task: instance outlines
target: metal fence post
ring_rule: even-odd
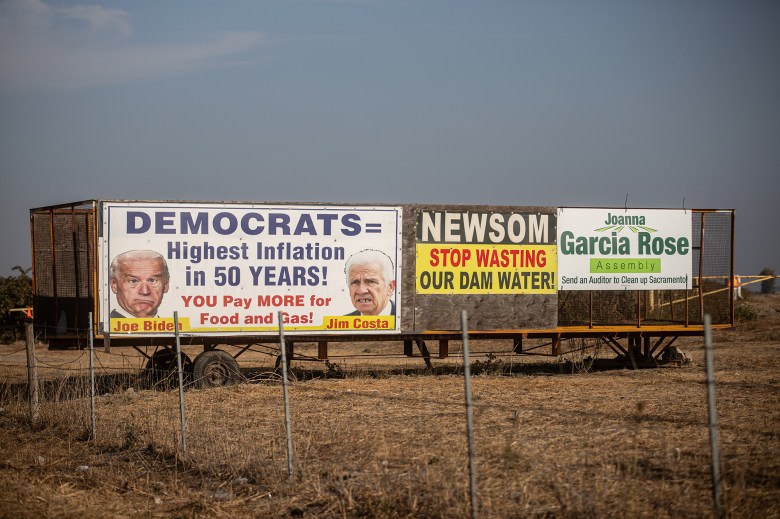
[[[180,421],[182,445],[182,452],[186,454],[187,452],[186,425],[184,398],[184,379],[181,354],[179,331],[178,311],[174,311],[175,341],[175,345],[179,386]]]
[[[284,400],[285,424],[287,443],[287,452],[288,474],[289,479],[292,480],[294,476],[293,467],[293,446],[291,432],[291,424],[289,403],[288,384],[287,374],[288,368],[287,364],[286,347],[283,329],[283,311],[278,312],[281,357]]]
[[[96,438],[96,408],[95,399],[96,395],[94,361],[94,344],[93,321],[93,313],[89,312],[88,320],[89,326],[89,330],[88,334],[89,340],[89,360],[90,382],[90,439],[95,440]]]
[[[714,366],[711,327],[711,316],[707,313],[704,317],[705,347],[706,380],[707,390],[708,407],[709,427],[709,434],[711,450],[711,472],[713,491],[713,497],[716,516],[721,519],[723,515],[721,492],[720,458],[719,453],[719,446],[717,428],[717,420],[715,400]]]
[[[473,426],[471,391],[471,378],[469,354],[468,333],[468,319],[467,312],[463,310],[461,316],[462,333],[464,366],[465,390],[465,401],[467,424],[467,434],[469,465],[470,500],[471,514],[472,519],[477,519],[477,513],[476,476],[475,474],[474,455]]]

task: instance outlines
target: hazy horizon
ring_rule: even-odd
[[[12,276],[14,266],[30,267],[29,208],[93,199],[174,200],[488,205],[695,208],[736,209],[736,272],[749,276],[768,266],[780,271],[780,245],[772,232],[780,217],[777,195],[780,149],[775,142],[780,129],[780,3],[764,1],[668,2],[464,1],[300,0],[141,3],[119,0],[90,2],[11,0],[0,3],[0,170],[2,174],[0,274]]]

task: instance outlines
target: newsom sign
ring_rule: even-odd
[[[692,217],[689,210],[640,209],[559,208],[557,214],[559,290],[682,290],[691,288],[692,268],[691,236],[692,232]]]

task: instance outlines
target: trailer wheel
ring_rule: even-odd
[[[235,384],[240,380],[241,376],[236,360],[227,352],[220,350],[208,350],[201,353],[196,357],[193,369],[194,383],[197,388],[205,388],[225,386],[229,386]]]
[[[168,348],[157,350],[147,361],[146,370],[149,375],[152,385],[157,385],[164,381],[169,380],[173,382],[178,369],[175,351]],[[191,376],[193,369],[193,362],[183,351],[181,354],[182,366],[186,380]]]

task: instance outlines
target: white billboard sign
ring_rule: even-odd
[[[99,241],[101,305],[101,324],[112,335],[139,335],[170,334],[174,332],[173,315],[177,311],[180,333],[193,335],[278,334],[280,310],[285,332],[328,333],[400,333],[400,318],[401,240],[401,207],[287,206],[282,205],[122,202],[105,202],[102,206],[102,236]]]
[[[684,210],[585,208],[559,208],[557,217],[559,290],[628,290],[691,289],[692,265],[692,217],[690,212]]]

